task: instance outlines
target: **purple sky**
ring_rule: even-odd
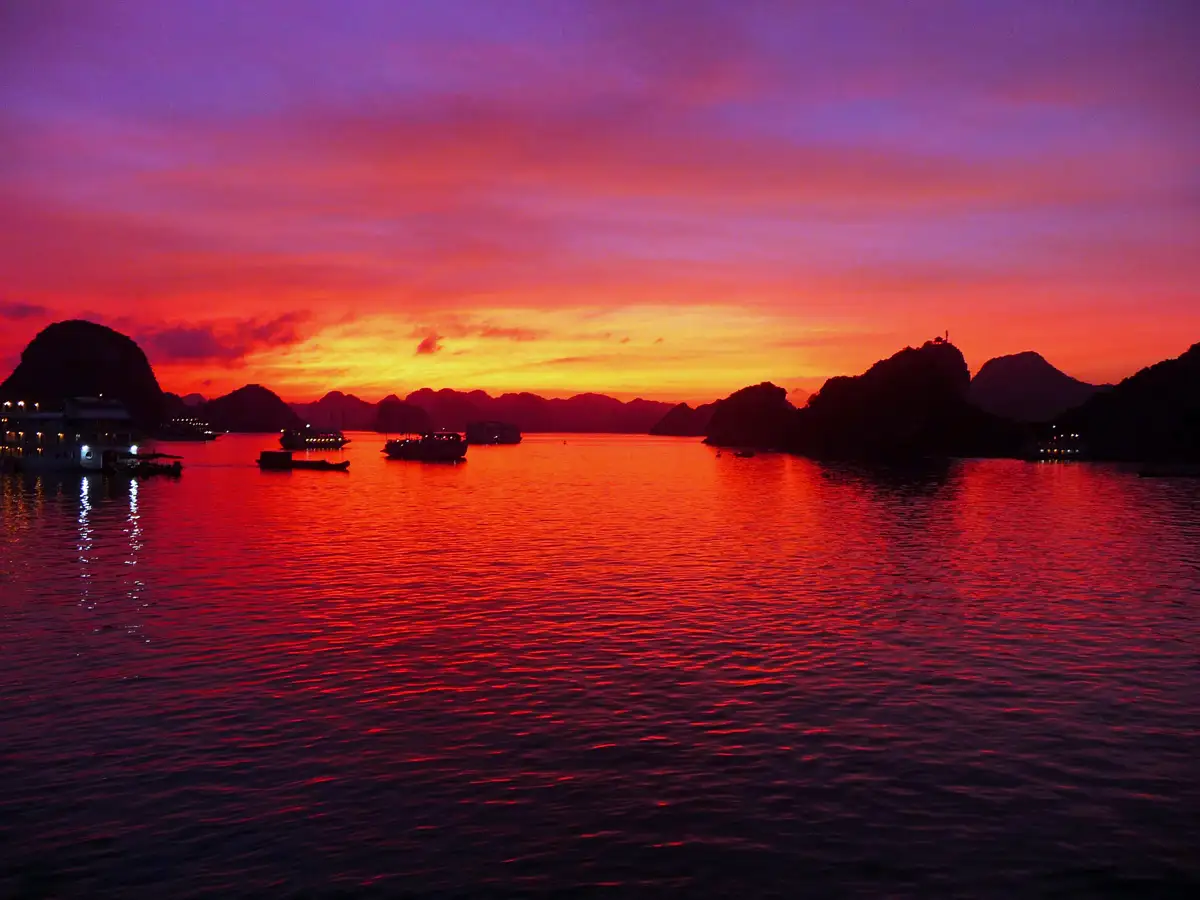
[[[996,354],[1035,348],[1075,376],[1111,381],[1200,339],[1200,4],[1183,0],[776,2],[213,2],[46,0],[0,6],[0,359],[10,361],[37,328],[54,318],[85,314],[130,331],[144,344],[169,387],[218,389],[257,379],[297,397],[335,386],[371,394],[417,385],[582,390],[702,399],[763,379],[809,388],[948,328],[975,368]]]

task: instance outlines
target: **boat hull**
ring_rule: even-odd
[[[313,470],[322,471],[338,471],[347,472],[350,464],[348,460],[337,463],[319,460],[297,460],[287,464],[277,464],[258,462],[260,469],[267,471]]]
[[[398,460],[433,462],[456,462],[465,459],[466,447],[430,450],[419,448],[403,448],[384,451],[389,459]]]

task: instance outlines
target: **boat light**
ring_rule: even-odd
[[[134,455],[138,454],[138,445],[135,444],[130,446],[130,453]]]
[[[84,444],[81,448],[81,452],[85,455],[89,453],[90,449],[89,445]]]

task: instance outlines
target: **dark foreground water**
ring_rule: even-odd
[[[0,480],[0,896],[215,896],[374,891],[381,895],[764,895],[1182,896],[1200,887],[1200,481],[1142,480],[1112,468],[981,461],[910,475],[831,469],[779,455],[740,460],[686,440],[609,437],[531,438],[520,447],[474,448],[460,467],[384,461],[377,436],[356,435],[350,473],[261,473],[249,464],[268,438],[226,437],[210,447],[181,446],[188,464],[181,481]]]

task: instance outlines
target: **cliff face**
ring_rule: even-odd
[[[783,450],[820,459],[905,460],[926,457],[1018,455],[1026,438],[1025,428],[975,408],[967,399],[971,373],[959,349],[940,340],[903,350],[856,376],[831,378],[800,410],[792,407],[783,388],[767,383],[743,389],[717,403],[707,430],[709,444]]]
[[[744,388],[716,403],[707,429],[705,442],[717,446],[753,447],[764,449],[778,449],[787,444],[796,410],[788,401],[786,389],[767,382]]]
[[[302,428],[305,424],[285,402],[271,391],[259,385],[251,384],[238,389],[225,396],[209,401],[200,408],[201,417],[207,420],[216,430],[236,432],[277,432],[285,429]]]
[[[157,427],[164,411],[164,396],[144,352],[132,339],[104,326],[81,320],[70,320],[52,324],[36,335],[23,352],[17,368],[0,387],[0,399],[35,401],[47,405],[57,405],[66,399],[78,396],[104,397],[118,400],[127,408],[139,426],[148,429]]]
[[[692,408],[686,403],[677,404],[651,428],[649,433],[653,435],[693,437],[705,436],[717,405],[715,402]]]
[[[1200,342],[1179,357],[1163,361],[1140,371],[1107,391],[1096,394],[1080,407],[1065,414],[1058,420],[1061,429],[1079,433],[1093,458],[1119,460],[1200,462]]]
[[[1022,428],[973,406],[967,398],[971,378],[968,366],[959,349],[939,339],[917,348],[907,348],[877,363],[860,376],[831,378],[796,416],[788,450],[819,458],[860,459],[906,459],[919,457],[1017,455],[1025,436]]]
[[[424,409],[401,400],[393,395],[379,402],[375,408],[375,414],[370,426],[371,430],[387,433],[427,433],[435,428],[430,416]]]
[[[1068,410],[1081,405],[1098,391],[1104,388],[1077,380],[1060,371],[1035,352],[1027,352],[995,358],[986,362],[972,380],[969,392],[971,402],[985,411],[1017,421],[1035,423],[1052,421]]]

